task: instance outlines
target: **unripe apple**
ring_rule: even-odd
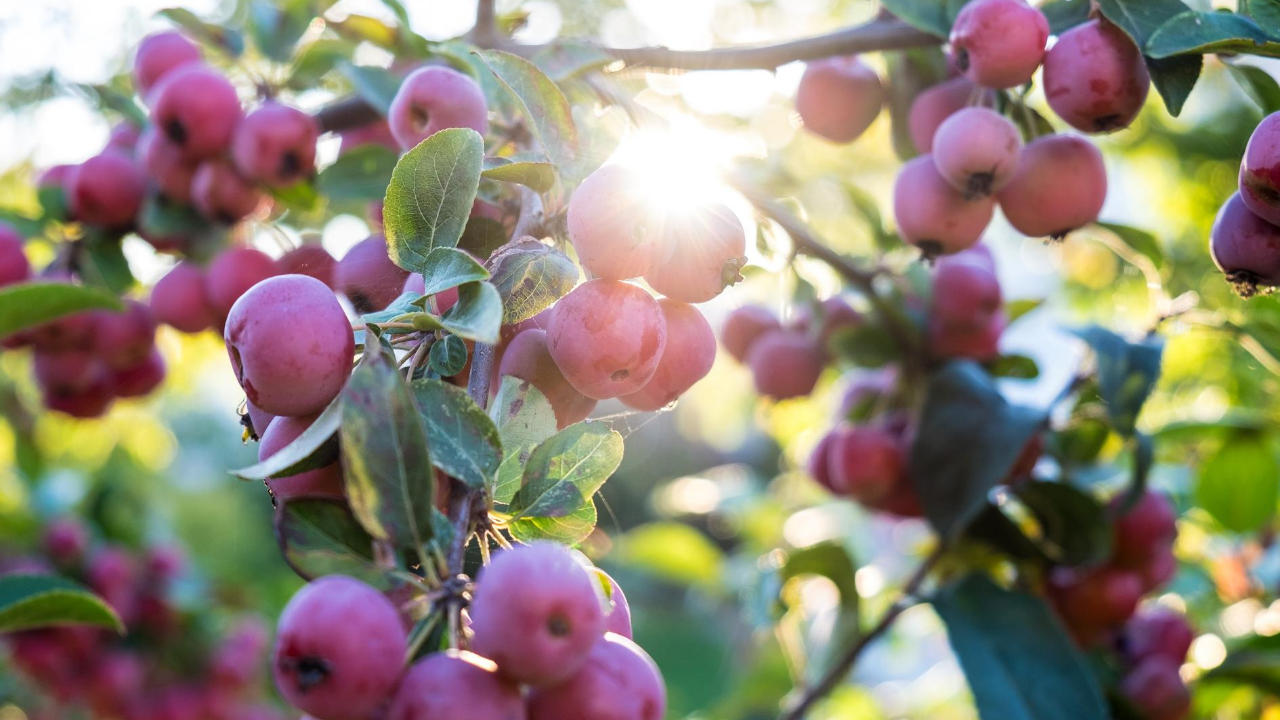
[[[335,281],[337,289],[345,294],[359,312],[366,313],[383,309],[398,297],[408,276],[408,272],[396,265],[389,257],[385,237],[376,233],[352,247],[338,263],[335,272]]]
[[[1147,565],[1161,553],[1171,547],[1177,535],[1177,512],[1167,496],[1153,491],[1147,491],[1134,505],[1121,513],[1124,501],[1123,496],[1116,498],[1111,505],[1112,511],[1117,513],[1114,524],[1113,557],[1116,563],[1127,568],[1140,569]]]
[[[923,155],[908,162],[900,170],[894,184],[894,212],[899,232],[905,241],[919,248],[926,257],[936,257],[961,251],[977,243],[992,218],[995,203],[990,197],[968,200],[947,182],[939,172],[931,155]]]
[[[0,221],[0,287],[11,284],[25,281],[31,277],[31,267],[24,251],[25,240],[19,231],[10,224]]]
[[[968,199],[986,197],[1003,188],[1013,177],[1022,143],[1018,129],[1010,120],[992,110],[974,106],[957,112],[942,123],[934,139],[932,154],[938,170],[945,180]]]
[[[560,429],[584,419],[594,410],[597,401],[580,393],[567,381],[552,357],[547,344],[547,333],[539,329],[530,329],[516,335],[504,350],[500,364],[499,375],[515,377],[530,383],[548,399],[556,415],[557,425]]]
[[[1008,89],[1029,82],[1045,56],[1045,48],[1050,32],[1049,23],[1041,11],[1028,5],[1024,0],[976,0],[964,6],[957,16],[951,30],[950,41],[957,68],[976,84],[987,88]]]
[[[998,195],[1000,206],[1011,225],[1026,236],[1061,239],[1072,231],[1097,220],[1107,195],[1107,177],[1102,155],[1094,145],[1084,138],[1067,135],[1048,135],[1036,139],[1026,145],[1020,155],[1017,169],[1012,180]]]
[[[130,226],[142,205],[146,190],[146,180],[142,171],[124,151],[109,149],[77,166],[71,177],[68,198],[70,207],[77,219],[90,224],[106,228],[120,228]]]
[[[666,237],[665,244],[672,249],[672,255],[644,275],[646,282],[656,291],[670,298],[687,303],[701,303],[715,298],[726,288],[742,280],[741,270],[747,262],[745,232],[738,218],[727,206],[719,203],[689,211],[686,215],[669,215],[664,230]]]
[[[176,68],[184,65],[201,62],[201,53],[198,47],[176,31],[165,31],[148,35],[140,41],[134,58],[133,75],[136,87],[140,95],[146,97],[159,80]]]
[[[640,390],[655,374],[667,341],[667,329],[661,308],[655,299],[640,288],[626,283],[600,279],[582,284],[560,299],[555,305],[547,331],[547,341],[552,356],[570,384],[585,396],[597,399],[608,399]]]
[[[595,643],[586,662],[576,673],[560,684],[536,689],[529,694],[528,705],[529,720],[662,720],[666,710],[666,693],[661,675],[655,663],[638,645],[623,637],[609,632]]]
[[[825,365],[826,355],[815,339],[803,331],[786,329],[767,331],[752,343],[745,362],[751,369],[757,394],[779,400],[805,396],[812,392]]]
[[[623,280],[645,275],[672,257],[672,248],[664,234],[662,218],[645,198],[643,185],[633,171],[621,165],[603,165],[590,174],[573,193],[568,206],[567,222],[568,232],[581,265],[596,277],[614,280]]]
[[[1280,224],[1280,113],[1273,113],[1262,120],[1252,133],[1241,163],[1239,178],[1240,195],[1246,207],[1261,218],[1272,224]]]
[[[246,247],[234,247],[220,253],[206,269],[204,281],[205,297],[219,324],[227,315],[236,301],[248,290],[261,281],[279,274],[279,267],[271,257],[255,249]]]
[[[296,497],[315,496],[344,497],[344,487],[343,470],[340,462],[336,461],[326,466],[284,477],[266,479],[266,485],[279,503]],[[277,417],[262,428],[255,426],[261,439],[258,448],[258,461],[263,462],[289,445],[309,427],[314,423],[315,415],[298,417]]]
[[[1061,34],[1044,61],[1043,81],[1045,96],[1050,106],[1059,117],[1080,131],[1088,133],[1112,132],[1129,126],[1142,108],[1149,91],[1150,77],[1140,50],[1133,40],[1120,28],[1105,20],[1095,19],[1077,26]]]
[[[265,200],[265,196],[253,185],[237,173],[230,163],[220,159],[205,161],[198,166],[192,178],[191,191],[191,202],[202,216],[211,221],[231,225],[254,213]]]
[[[992,91],[979,88],[966,78],[957,77],[933,86],[920,93],[914,100],[908,114],[908,129],[917,151],[922,154],[932,153],[932,146],[937,130],[946,119],[968,106],[975,97],[979,99],[979,105],[986,106],[992,104]]]
[[[337,262],[330,253],[317,243],[307,243],[299,246],[287,252],[277,261],[282,273],[307,275],[321,281],[331,288],[335,286],[335,277]]]
[[[598,583],[572,553],[559,545],[543,541],[503,551],[480,571],[470,608],[473,633],[472,650],[497,663],[499,672],[512,681],[540,686],[563,682],[582,668],[597,641],[604,632],[606,622]]]
[[[248,180],[272,187],[287,187],[313,174],[315,170],[316,145],[319,132],[318,124],[309,114],[274,101],[268,101],[245,117],[235,129],[231,144],[231,155],[238,173]]]
[[[409,150],[438,131],[449,128],[470,128],[483,135],[488,130],[488,110],[483,91],[470,77],[450,68],[441,66],[427,66],[414,71],[403,80],[391,105],[388,117],[391,132],[404,150]]]
[[[807,129],[833,142],[849,143],[861,136],[877,118],[886,100],[886,93],[878,74],[857,55],[824,58],[808,64],[797,88],[796,108]]]
[[[1231,196],[1220,209],[1210,233],[1210,252],[1216,266],[1225,273],[1227,279],[1243,297],[1249,297],[1255,293],[1259,285],[1273,286],[1280,285],[1280,227],[1273,225],[1250,211],[1243,201],[1241,192]]]
[[[1120,692],[1142,715],[1147,720],[1182,720],[1187,717],[1191,706],[1191,696],[1180,675],[1180,662],[1161,657],[1152,657],[1138,663],[1122,680],[1119,688]]]
[[[386,715],[386,720],[525,720],[526,712],[523,698],[518,687],[500,676],[492,661],[466,651],[448,650],[431,654],[414,664],[405,675]]]
[[[721,342],[732,357],[740,362],[745,362],[749,349],[758,337],[771,330],[781,329],[781,325],[776,315],[765,307],[754,305],[747,305],[735,309],[727,316],[721,328]]]
[[[199,63],[188,63],[168,72],[155,87],[152,119],[154,123],[188,160],[193,161],[208,159],[226,150],[230,143],[234,129],[243,117],[238,94],[226,77],[209,66]]]
[[[366,720],[391,697],[401,678],[407,641],[406,633],[395,606],[377,590],[355,579],[339,575],[329,575],[313,581],[296,593],[281,613],[272,659],[272,674],[281,693],[290,704],[320,720]]]
[[[716,351],[715,335],[709,324],[698,309],[689,304],[668,298],[658,300],[667,328],[667,341],[653,377],[640,390],[620,397],[623,403],[637,410],[654,411],[667,406],[709,373],[714,362]]]
[[[229,313],[224,334],[233,369],[249,400],[261,409],[277,415],[298,417],[320,412],[339,394],[350,374],[354,356],[354,340],[350,322],[331,290],[317,279],[301,275],[283,275],[260,281],[237,300]]]
[[[193,179],[197,166],[185,159],[179,149],[153,127],[149,127],[142,135],[136,148],[138,161],[156,187],[167,197],[179,203],[186,204],[190,203]]]
[[[156,319],[183,332],[196,333],[212,327],[216,321],[215,312],[210,306],[205,294],[205,274],[201,268],[184,260],[176,265],[153,286],[149,302]]]
[[[150,394],[162,383],[166,375],[166,365],[159,350],[153,347],[144,358],[130,365],[113,370],[109,381],[110,387],[114,395],[121,398],[141,397]]]
[[[906,459],[898,438],[886,430],[874,427],[843,424],[833,431],[833,436],[827,449],[827,458],[831,487],[834,492],[864,503],[875,503],[887,497],[906,476]]]

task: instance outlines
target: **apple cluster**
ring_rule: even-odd
[[[45,407],[79,418],[97,417],[105,413],[115,399],[146,396],[162,382],[166,371],[164,360],[155,345],[156,319],[148,304],[125,299],[123,311],[95,310],[72,314],[0,339],[5,350],[29,347],[33,350],[34,375]],[[23,249],[24,239],[16,229],[0,222],[0,287],[30,281],[53,282],[71,282],[71,274],[53,264],[35,277]]]
[[[1268,288],[1280,285],[1280,113],[1274,113],[1263,119],[1252,134],[1243,156],[1239,173],[1239,190],[1224,203],[1215,220],[1210,235],[1210,250],[1214,262],[1241,296],[1250,297],[1258,291],[1259,285]]]
[[[669,405],[710,371],[716,352],[715,334],[695,304],[710,300],[741,279],[739,271],[745,264],[745,231],[732,210],[721,204],[702,205],[677,213],[651,208],[632,169],[611,163],[593,171],[574,192],[567,209],[568,234],[580,264],[593,278],[573,289],[542,314],[508,329],[501,350],[500,374],[526,380],[549,398],[561,427],[587,417],[599,400],[616,398],[633,409],[651,412]],[[641,277],[664,298],[656,299],[640,285],[625,281]]]
[[[1108,133],[1128,127],[1140,112],[1149,91],[1150,79],[1139,48],[1127,34],[1104,19],[1092,19],[1061,34],[1048,51],[1049,24],[1042,12],[1021,0],[976,0],[964,6],[954,22],[950,38],[952,70],[957,76],[919,94],[910,110],[908,126],[919,156],[903,165],[894,187],[894,210],[900,235],[929,258],[956,253],[977,243],[990,222],[997,202],[1011,225],[1026,236],[1058,239],[1096,220],[1107,195],[1107,176],[1101,153],[1086,138],[1054,133],[1033,138],[1025,144],[1016,124],[992,108],[996,94],[1029,83],[1040,67],[1046,101],[1058,117],[1082,133]],[[887,93],[877,73],[858,57],[835,57],[809,64],[797,90],[796,107],[806,128],[833,142],[850,143],[868,129],[886,102]]]
[[[1190,709],[1190,696],[1178,672],[1191,644],[1193,633],[1183,617],[1166,610],[1138,610],[1142,597],[1160,589],[1172,579],[1178,569],[1172,546],[1177,534],[1175,509],[1167,497],[1148,490],[1129,507],[1122,496],[1111,503],[1113,526],[1112,556],[1101,566],[1085,568],[1054,568],[1048,576],[1047,589],[1049,598],[1074,639],[1085,649],[1109,646],[1115,648],[1125,671],[1119,689],[1145,720],[1182,720]]]
[[[572,551],[551,543],[540,542],[500,552],[477,575],[466,616],[470,650],[455,648],[429,653],[405,667],[409,655],[408,619],[386,595],[354,578],[334,574],[311,582],[293,597],[281,616],[272,656],[272,671],[281,694],[293,705],[317,720],[661,720],[666,702],[663,680],[651,658],[631,640],[631,614],[623,592],[613,580]]]
[[[4,645],[18,675],[38,688],[49,705],[32,708],[31,718],[88,717],[115,720],[283,720],[279,713],[266,701],[262,679],[263,662],[269,640],[269,629],[257,618],[242,615],[225,624],[223,631],[214,633],[208,619],[177,604],[172,585],[185,571],[183,553],[174,546],[156,545],[140,552],[119,546],[92,543],[87,527],[75,520],[62,517],[46,526],[39,552],[5,563],[2,573],[56,572],[85,583],[112,606],[128,628],[123,637],[109,630],[72,626],[23,631],[5,635]]]

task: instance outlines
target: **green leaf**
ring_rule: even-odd
[[[137,221],[138,230],[149,237],[164,239],[180,239],[188,257],[199,260],[209,260],[226,246],[227,226],[208,222],[189,206],[170,201],[158,192],[148,195]]]
[[[1032,379],[1039,377],[1039,366],[1033,358],[1021,355],[1002,355],[987,364],[987,369],[990,375],[997,378]]]
[[[432,535],[434,479],[424,422],[413,397],[388,352],[376,346],[368,348],[340,397],[342,421],[339,433],[342,449],[347,494],[353,512],[360,523],[375,539],[392,542],[399,548],[411,548],[419,552]]]
[[[38,326],[65,316],[92,309],[104,309],[122,311],[123,307],[118,298],[100,289],[66,283],[30,282],[0,287],[0,337]]]
[[[428,354],[428,361],[430,368],[442,377],[453,377],[462,371],[466,365],[468,354],[465,342],[456,335],[447,335],[432,344]]]
[[[302,180],[292,185],[281,188],[270,188],[269,192],[276,201],[292,211],[302,213],[310,213],[319,210],[324,200],[317,191],[316,186],[309,180]]]
[[[989,490],[1006,478],[1029,440],[1040,429],[1045,413],[1035,409],[1009,404],[997,391],[991,378],[972,361],[953,361],[934,372],[929,379],[925,401],[909,460],[911,478],[926,516],[937,531],[945,537],[954,537],[984,507]]]
[[[350,62],[345,62],[338,65],[339,72],[350,81],[356,94],[386,118],[389,113],[391,104],[403,79],[384,68],[356,65]]]
[[[1198,81],[1203,67],[1203,57],[1199,55],[1187,55],[1161,59],[1145,58],[1149,73],[1153,83],[1165,104],[1167,111],[1176,118],[1181,112],[1189,95]]]
[[[1198,688],[1210,685],[1219,686],[1225,683],[1255,687],[1273,696],[1280,696],[1280,635],[1250,635],[1229,642],[1227,658],[1221,664],[1202,675],[1197,684]]]
[[[546,46],[532,57],[532,62],[540,68],[553,80],[559,83],[585,73],[598,70],[614,62],[615,58],[597,46],[570,42],[558,42]]]
[[[541,194],[549,191],[555,184],[555,167],[545,158],[538,160],[520,160],[498,157],[489,157],[484,159],[482,176],[494,180],[524,185]]]
[[[1252,18],[1263,28],[1280,28],[1280,0],[1240,0],[1240,11]]]
[[[1091,346],[1097,358],[1099,392],[1116,431],[1127,438],[1134,433],[1138,414],[1160,376],[1163,345],[1159,338],[1154,337],[1138,343],[1131,343],[1114,333],[1098,326],[1092,326],[1075,332]]]
[[[970,0],[882,0],[881,6],[903,21],[918,29],[942,38],[948,38],[953,22],[960,9]]]
[[[1157,59],[1186,54],[1226,53],[1259,55],[1271,57],[1280,57],[1280,39],[1260,27],[1251,18],[1228,12],[1198,12],[1188,10],[1168,20],[1150,35],[1145,45],[1145,54]]]
[[[838,330],[831,338],[831,349],[839,356],[860,367],[869,368],[879,368],[901,360],[902,352],[895,335],[873,318],[868,317],[866,321],[855,327]]]
[[[782,580],[809,575],[821,576],[830,580],[839,591],[840,601],[830,630],[812,636],[804,647],[804,675],[810,679],[826,672],[843,651],[853,643],[860,633],[859,598],[855,581],[857,565],[846,547],[836,542],[823,542],[789,552],[780,573]]]
[[[1271,446],[1262,435],[1246,432],[1234,435],[1200,467],[1196,485],[1196,502],[1228,530],[1239,533],[1251,533],[1265,526],[1273,517],[1280,498],[1280,465]]]
[[[1280,83],[1266,71],[1261,68],[1255,66],[1232,63],[1223,63],[1233,79],[1250,98],[1255,103],[1260,107],[1265,114],[1269,114],[1280,111]]]
[[[113,609],[87,589],[65,578],[49,575],[23,574],[0,576],[0,633],[63,625],[87,625],[106,628],[123,634],[125,628]]]
[[[83,239],[76,265],[80,277],[88,285],[103,288],[115,294],[122,294],[134,285],[135,279],[122,249],[120,237],[109,237],[93,232]]]
[[[1005,313],[1008,324],[1012,324],[1019,319],[1032,312],[1044,305],[1046,299],[1040,298],[1029,298],[1010,301],[1005,304]]]
[[[573,175],[581,159],[577,155],[578,139],[570,105],[558,86],[531,62],[515,55],[495,50],[485,50],[477,53],[501,84],[517,99],[521,113],[546,154],[553,162],[560,173]]]
[[[396,50],[400,43],[400,34],[397,29],[390,26],[375,18],[365,15],[352,13],[347,15],[341,21],[333,21],[328,24],[335,32],[356,42],[366,42],[388,50]]]
[[[1179,15],[1188,11],[1188,7],[1180,0],[1098,0],[1097,4],[1104,17],[1119,27],[1132,37],[1140,48],[1146,46],[1150,38],[1162,25]]]
[[[514,520],[508,525],[508,529],[516,540],[525,543],[540,541],[550,541],[569,546],[577,545],[589,536],[597,524],[597,513],[594,503],[589,499],[580,507],[572,512],[556,517],[522,517]]]
[[[1114,223],[1100,221],[1095,224],[1113,234],[1124,243],[1135,251],[1148,258],[1156,268],[1160,268],[1164,261],[1164,253],[1157,238],[1151,233],[1130,226]]]
[[[387,582],[386,574],[376,566],[372,538],[357,521],[343,500],[329,498],[294,498],[285,502],[276,512],[275,531],[278,544],[285,561],[304,579],[309,580],[326,575],[339,574],[352,576],[376,587],[385,589]]]
[[[421,379],[413,382],[411,386],[418,409],[423,418],[429,443],[432,449],[432,462],[443,472],[474,488],[484,488],[495,477],[502,455],[502,443],[497,427],[465,390],[436,379]]]
[[[1106,508],[1092,496],[1070,485],[1058,482],[1033,482],[1020,483],[1014,490],[1015,495],[1032,512],[1040,527],[1040,545],[1046,556],[1058,563],[1075,566],[1101,563],[1110,557],[1112,544],[1112,528]]]
[[[508,232],[502,222],[486,217],[473,216],[468,219],[463,235],[458,242],[458,248],[467,251],[475,257],[487,258],[509,240]]]
[[[491,494],[497,504],[508,505],[520,487],[524,467],[535,447],[556,433],[557,425],[553,408],[545,396],[529,382],[508,376],[502,376],[498,392],[490,406],[490,415],[500,434],[503,457]]]
[[[1149,44],[1157,30],[1168,21],[1189,10],[1180,0],[1099,0],[1098,5],[1103,15],[1126,32],[1144,51],[1150,75],[1170,114],[1176,116],[1180,114],[1185,101],[1198,79],[1202,66],[1202,58],[1198,56],[1173,59],[1162,59],[1150,50]]]
[[[324,76],[335,70],[340,63],[352,56],[356,44],[343,39],[321,38],[308,44],[298,52],[290,68],[287,83],[288,87],[298,90],[307,90],[319,84]]]
[[[372,201],[384,198],[398,159],[396,153],[389,148],[379,145],[363,145],[344,152],[335,162],[320,172],[316,182],[318,189],[332,200]]]
[[[384,208],[384,223],[390,257],[399,266],[409,271],[427,274],[427,254],[436,247],[455,247],[464,230],[477,193],[483,158],[483,140],[479,134],[469,128],[452,128],[437,132],[404,155],[396,165],[386,193]]]
[[[425,262],[426,269],[423,273],[424,279],[424,295],[431,295],[466,284],[490,279],[490,272],[468,253],[451,247],[436,247],[427,254]]]
[[[289,476],[330,465],[339,459],[339,451],[337,434],[342,415],[340,399],[334,399],[295,440],[262,462],[231,472],[235,476],[245,480],[262,480]]]
[[[244,40],[239,32],[220,25],[205,22],[188,9],[175,7],[160,10],[158,14],[169,19],[185,30],[187,34],[204,44],[215,47],[233,57],[238,57],[244,51]]]
[[[581,508],[616,470],[622,460],[623,442],[620,434],[599,421],[584,421],[570,426],[538,445],[526,463],[520,488],[511,501],[509,511],[515,517],[549,518],[566,516]]]
[[[956,653],[972,691],[980,717],[986,720],[1107,720],[1111,718],[1098,683],[1086,661],[1066,635],[1060,622],[1041,598],[1000,588],[983,575],[971,574],[940,591],[931,603],[945,624],[950,642]]]
[[[291,8],[279,7],[271,0],[251,0],[248,9],[248,28],[258,49],[266,56],[278,62],[287,62],[292,55],[294,47],[306,31],[312,17],[310,9],[305,6]]]
[[[659,578],[685,585],[717,587],[726,570],[726,560],[723,552],[706,536],[688,525],[672,521],[659,521],[637,526],[618,539],[615,550],[618,562],[647,572]]]
[[[493,344],[498,341],[502,322],[502,300],[496,288],[488,282],[472,282],[459,286],[459,301],[440,318],[440,324],[450,332],[461,337],[483,343]]]
[[[1089,0],[1047,0],[1038,7],[1049,21],[1051,34],[1058,35],[1071,28],[1084,23],[1089,19]]]
[[[513,324],[537,315],[573,289],[579,279],[579,270],[572,260],[557,249],[527,236],[501,248],[491,256],[489,264],[493,269],[493,283],[502,299],[503,311],[502,324]]]
[[[101,109],[117,113],[137,128],[141,128],[148,124],[149,119],[147,113],[135,100],[132,94],[124,92],[109,85],[79,85],[78,87],[93,96],[96,103]]]

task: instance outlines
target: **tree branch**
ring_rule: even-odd
[[[896,19],[879,19],[830,33],[775,44],[690,51],[662,47],[618,48],[599,46],[572,40],[562,40],[543,45],[519,44],[501,37],[497,30],[493,0],[479,0],[476,25],[469,37],[478,46],[498,49],[525,56],[569,42],[591,46],[629,66],[687,70],[774,69],[789,62],[815,60],[833,56],[938,45],[943,39],[916,29]],[[378,113],[360,98],[352,96],[338,100],[314,114],[322,132],[334,132],[367,124],[378,118]]]
[[[684,70],[774,69],[789,62],[815,60],[828,57],[877,51],[906,49],[940,44],[942,39],[914,28],[897,19],[877,19],[861,25],[846,28],[830,33],[775,44],[687,51],[662,47],[622,48],[598,47],[602,51],[632,67],[649,67]],[[500,48],[520,55],[539,51],[543,46],[509,44]]]
[[[885,633],[902,613],[917,604],[917,595],[923,582],[945,552],[945,546],[940,543],[920,565],[903,588],[903,596],[891,606],[872,628],[860,636],[838,661],[819,681],[805,689],[801,695],[780,715],[780,720],[801,720],[811,707],[837,687],[852,669],[863,650],[874,640]]]
[[[775,222],[790,236],[798,252],[817,258],[830,266],[848,282],[859,289],[880,317],[885,327],[908,358],[918,358],[920,350],[915,332],[903,323],[900,315],[879,295],[874,286],[875,274],[857,267],[829,247],[783,205],[740,179],[731,177],[728,182],[761,213]]]

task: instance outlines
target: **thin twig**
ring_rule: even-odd
[[[919,602],[917,596],[924,581],[945,552],[945,546],[940,543],[915,571],[904,587],[902,597],[890,607],[872,628],[858,638],[833,667],[817,682],[805,689],[799,697],[780,715],[780,720],[801,720],[811,707],[837,687],[852,669],[863,650],[874,640],[886,632],[902,613]]]
[[[906,358],[921,358],[920,350],[915,332],[903,323],[900,316],[877,292],[874,285],[876,273],[859,268],[828,246],[782,204],[742,181],[731,177],[730,182],[758,211],[778,224],[790,236],[797,251],[821,260],[830,266],[847,281],[859,289],[880,317],[885,327],[893,336]]]

